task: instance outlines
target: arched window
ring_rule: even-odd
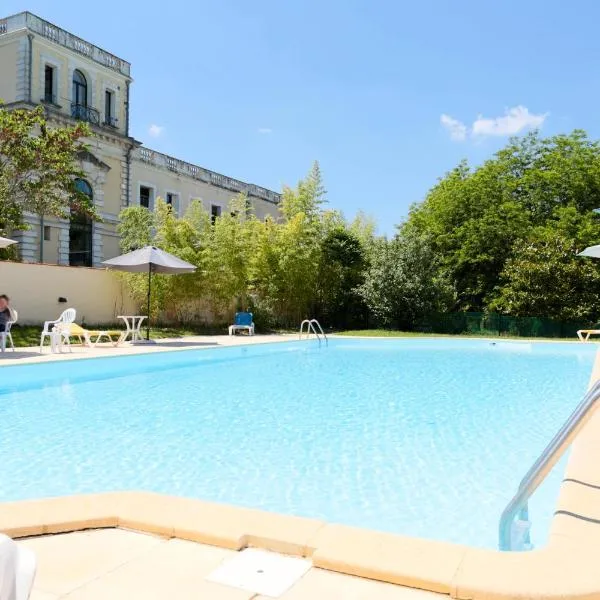
[[[87,95],[88,88],[87,81],[85,77],[82,72],[78,70],[74,70],[73,75],[73,80],[72,101],[74,105],[86,107],[88,103],[88,93]]]
[[[75,188],[80,192],[84,194],[93,202],[93,191],[91,185],[85,180],[79,178],[75,180]]]
[[[69,264],[72,266],[86,266],[90,267],[93,265],[92,220],[86,215],[76,213],[72,213],[71,216],[69,234]],[[75,179],[75,185],[76,189],[87,196],[93,202],[93,191],[89,183],[82,179]]]

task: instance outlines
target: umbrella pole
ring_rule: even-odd
[[[146,340],[149,341],[150,325],[150,312],[151,290],[151,282],[152,266],[153,265],[149,264],[148,277],[148,284],[147,307],[147,323]]]

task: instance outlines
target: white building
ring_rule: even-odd
[[[46,219],[41,224],[36,216],[27,217],[33,228],[20,234],[22,258],[28,262],[43,262],[79,266],[98,266],[102,261],[120,254],[117,226],[119,212],[123,207],[138,205],[153,209],[156,198],[161,197],[171,204],[178,214],[182,214],[193,199],[201,200],[206,210],[216,217],[224,210],[231,199],[240,192],[246,192],[258,219],[270,215],[276,216],[280,195],[276,192],[223,175],[145,147],[129,135],[130,95],[131,76],[129,63],[28,12],[23,12],[0,20],[0,97],[8,108],[29,108],[43,103],[49,121],[58,125],[71,124],[75,119],[88,122],[95,135],[88,142],[91,149],[79,157],[86,178],[78,182],[80,189],[90,195],[102,217],[102,222],[92,222],[75,216],[68,220]]]

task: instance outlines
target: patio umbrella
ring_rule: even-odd
[[[600,245],[596,245],[585,248],[582,252],[578,253],[578,256],[591,257],[596,258],[600,258]]]
[[[182,260],[175,256],[153,246],[147,246],[102,262],[103,264],[110,268],[122,271],[136,273],[143,273],[148,272],[148,283],[147,306],[148,315],[147,324],[147,335],[146,340],[149,341],[150,319],[151,281],[152,273],[171,274],[176,274],[191,273],[197,270],[195,266]]]
[[[13,244],[17,243],[17,241],[15,240],[10,239],[2,237],[0,237],[0,249],[5,248]]]

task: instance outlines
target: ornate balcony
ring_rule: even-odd
[[[71,116],[78,120],[87,122],[96,125],[100,125],[100,115],[99,111],[91,107],[75,103],[71,103]]]
[[[110,128],[117,129],[118,127],[118,119],[115,117],[109,116],[105,116],[104,118],[103,125]]]
[[[43,97],[41,98],[41,102],[46,104],[50,104],[56,106],[58,106],[57,97],[55,94],[49,93],[44,93]]]

